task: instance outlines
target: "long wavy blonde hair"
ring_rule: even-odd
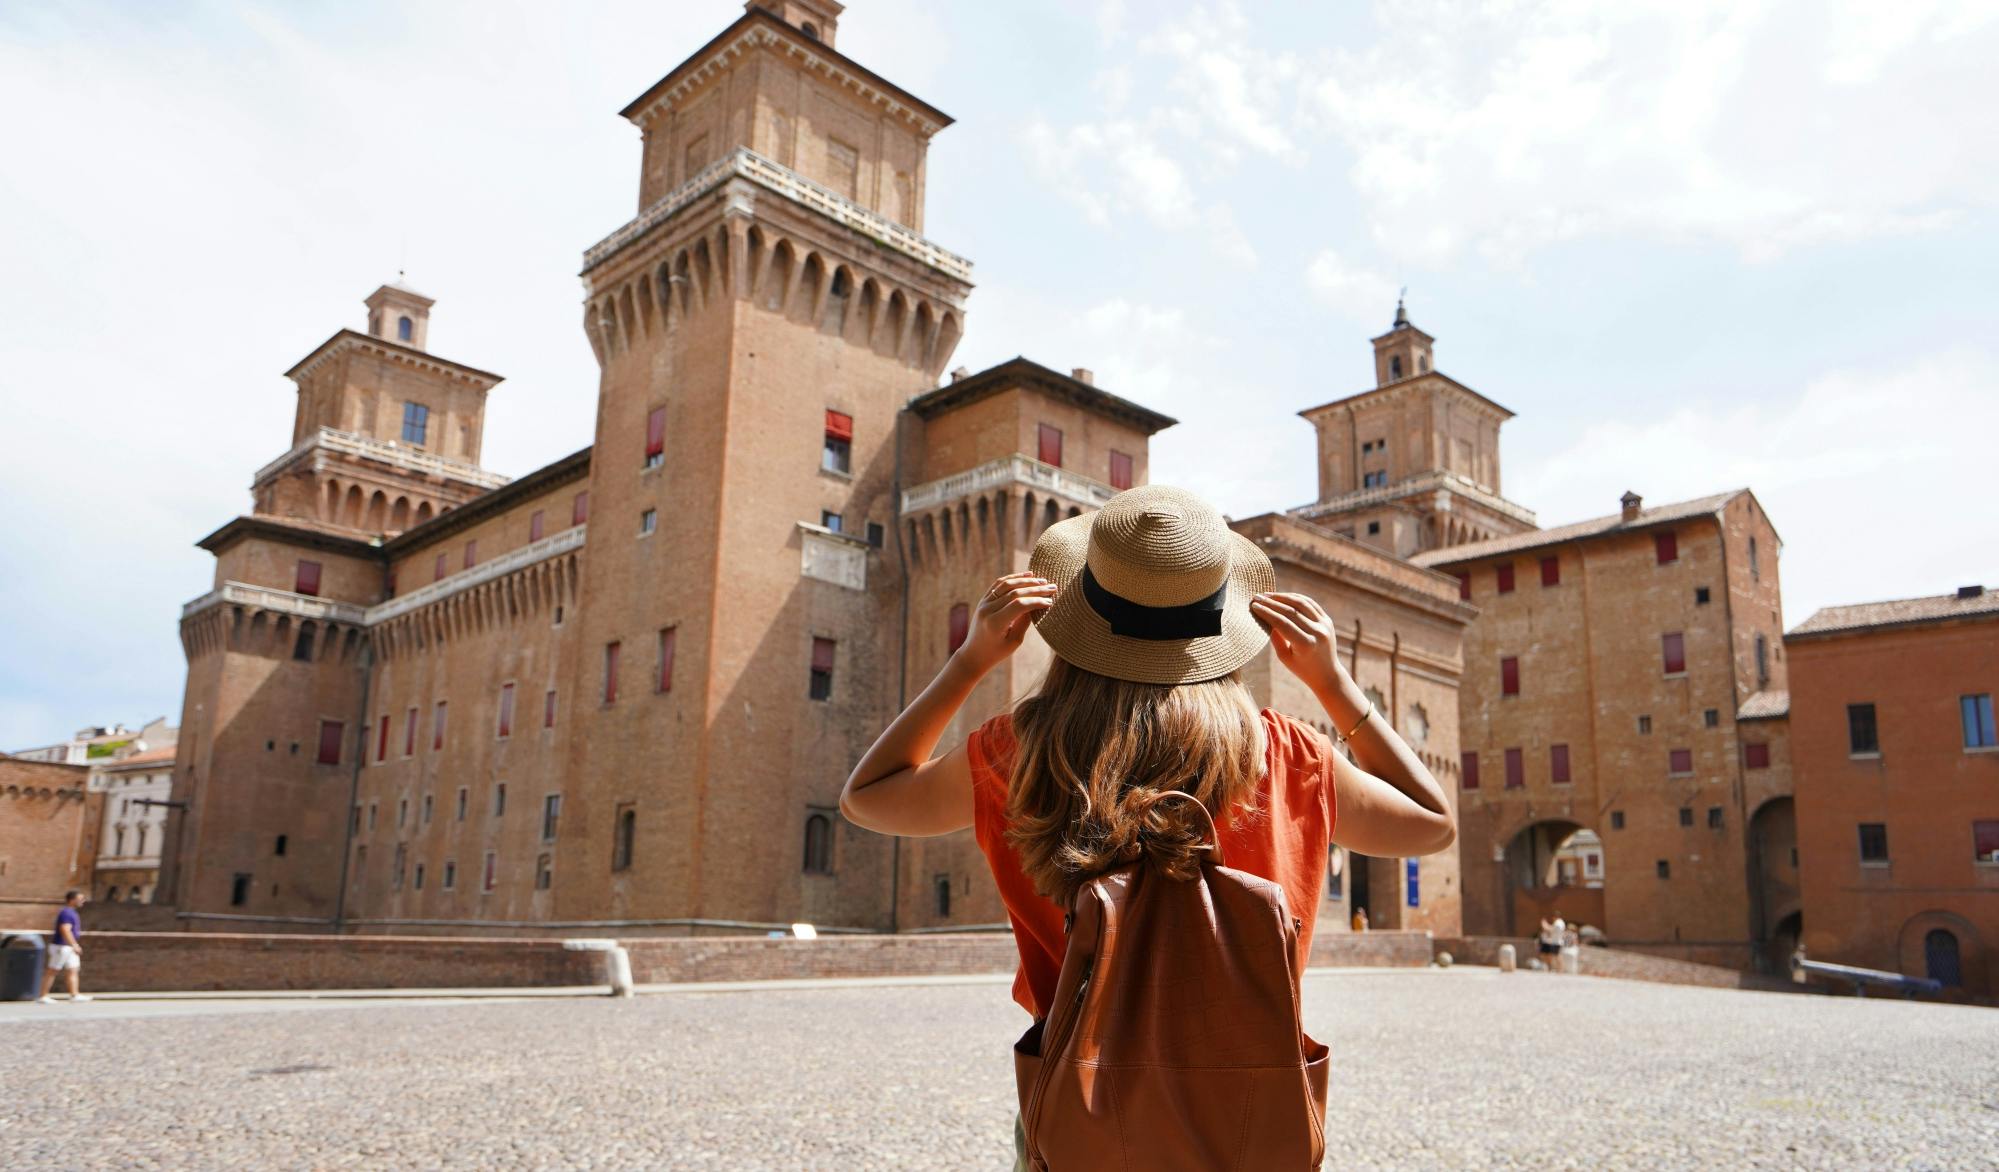
[[[1170,876],[1190,879],[1198,869],[1205,827],[1185,801],[1160,802],[1166,792],[1185,791],[1204,803],[1219,827],[1254,811],[1264,758],[1264,735],[1258,709],[1238,673],[1195,684],[1157,685],[1106,678],[1053,657],[1039,692],[1016,705],[1012,722],[1018,747],[1009,786],[1007,840],[1017,849],[1024,872],[1041,894],[1067,908],[1077,888],[1092,877],[1145,856]]]

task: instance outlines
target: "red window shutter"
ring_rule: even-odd
[[[1565,744],[1551,745],[1550,754],[1551,781],[1558,784],[1566,784],[1570,782],[1569,754],[1569,746]]]
[[[302,595],[315,596],[319,595],[321,580],[321,564],[315,561],[300,559],[296,565],[295,592]]]
[[[485,856],[482,882],[484,890],[490,891],[494,889],[496,877],[496,853],[488,852]]]
[[[1502,681],[1502,695],[1518,695],[1520,690],[1518,657],[1503,657],[1500,662]]]
[[[1510,562],[1496,567],[1496,586],[1497,592],[1502,594],[1512,592],[1515,588],[1515,568]]]
[[[1546,556],[1541,559],[1540,565],[1541,571],[1541,583],[1544,587],[1558,585],[1560,581],[1560,562],[1558,556]]]
[[[853,435],[853,420],[851,415],[830,409],[825,411],[825,438],[851,442]]]
[[[811,665],[812,670],[817,671],[831,672],[834,667],[836,641],[831,639],[815,637],[813,641]]]
[[[544,510],[536,510],[531,514],[529,538],[531,542],[541,540],[544,534]]]
[[[380,716],[378,738],[378,751],[377,756],[378,764],[386,760],[390,726],[390,718],[388,713],[384,713]]]
[[[1133,461],[1130,455],[1113,450],[1109,455],[1109,479],[1112,487],[1120,491],[1131,488],[1133,484]]]
[[[500,698],[497,733],[498,737],[508,737],[511,733],[511,725],[513,714],[515,684],[507,683],[502,686]]]
[[[434,581],[441,581],[448,575],[447,560],[447,553],[440,552],[435,555],[434,568]]]
[[[447,712],[447,702],[440,701],[435,705],[433,727],[433,750],[441,750],[444,746]]]
[[[1472,589],[1471,574],[1467,572],[1460,572],[1456,575],[1459,581],[1459,597],[1463,600],[1470,600],[1472,596]]]
[[[317,757],[318,764],[335,765],[340,764],[344,727],[344,722],[322,720],[320,724],[320,734]]]
[[[672,684],[677,628],[669,627],[659,631],[658,648],[658,667],[657,690],[661,692],[671,691]]]
[[[1765,743],[1752,743],[1744,744],[1745,760],[1745,766],[1749,769],[1767,769],[1770,764],[1769,744]]]
[[[1474,751],[1469,751],[1461,754],[1461,788],[1469,790],[1479,788],[1479,767],[1478,754]]]
[[[616,641],[606,644],[604,656],[604,683],[603,690],[604,702],[607,704],[616,702],[620,647],[620,643]]]
[[[572,509],[572,525],[581,525],[587,523],[588,511],[588,490],[576,494],[573,500]]]
[[[949,614],[948,652],[955,652],[966,641],[969,631],[969,604],[960,602],[952,605]]]
[[[1045,423],[1038,425],[1038,457],[1041,462],[1058,467],[1062,465],[1062,452],[1063,434],[1061,430]]]
[[[1674,774],[1687,774],[1693,772],[1693,766],[1691,749],[1670,749],[1669,756],[1669,771]]]
[[[1657,564],[1665,564],[1677,561],[1677,541],[1675,532],[1669,530],[1655,533],[1655,547]]]
[[[1686,668],[1683,633],[1662,634],[1662,647],[1663,669],[1666,674],[1684,673]]]
[[[551,688],[545,694],[544,717],[544,728],[553,728],[555,721],[557,706],[557,691]]]
[[[663,454],[665,422],[665,407],[653,408],[648,417],[647,422],[645,455],[648,459]]]
[[[413,756],[416,739],[416,732],[418,717],[418,711],[417,707],[410,707],[407,712],[405,741],[403,751],[405,757]]]
[[[477,540],[472,540],[467,542],[464,553],[463,566],[466,570],[471,568],[477,563]]]
[[[1524,775],[1523,752],[1521,748],[1507,748],[1505,752],[1505,788],[1524,788]]]

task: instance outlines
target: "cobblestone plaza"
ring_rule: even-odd
[[[1025,1022],[997,978],[900,985],[872,983],[600,998],[146,1001],[0,1006],[0,1027],[15,1058],[0,1075],[0,1139],[8,1168],[352,1168],[999,1169],[1008,1166],[1013,1105],[1008,1044]],[[1740,992],[1463,967],[1452,970],[1314,972],[1305,983],[1307,1026],[1335,1051],[1327,1168],[1989,1168],[1999,1144],[1999,1017],[1985,1009],[1884,1000]]]

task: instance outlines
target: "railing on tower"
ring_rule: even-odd
[[[973,264],[967,259],[943,249],[908,228],[745,147],[739,147],[703,169],[584,253],[582,269],[586,274],[603,261],[716,186],[734,177],[744,178],[778,194],[783,195],[879,242],[957,279],[970,282]]]
[[[488,489],[500,487],[510,482],[510,478],[474,464],[393,442],[322,426],[286,453],[257,471],[253,483],[262,483],[311,451],[325,450],[374,460],[408,470],[434,475]]]
[[[1008,485],[1017,485],[1058,495],[1089,508],[1099,508],[1115,494],[1115,490],[1108,485],[1016,453],[978,466],[967,471],[912,487],[903,492],[901,510],[904,515],[942,503]]]

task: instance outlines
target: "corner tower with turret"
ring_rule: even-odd
[[[1533,512],[1501,496],[1499,429],[1514,413],[1436,369],[1433,354],[1434,338],[1412,324],[1400,300],[1390,330],[1372,340],[1376,383],[1372,389],[1299,412],[1317,431],[1319,500],[1291,511],[1291,515],[1401,557],[1536,528]]]
[[[590,560],[576,621],[582,625],[563,850],[571,878],[557,886],[557,918],[598,916],[679,924],[810,921],[887,926],[891,844],[847,827],[836,812],[841,783],[897,703],[902,555],[896,547],[897,421],[906,402],[934,386],[961,333],[971,264],[920,236],[926,147],[949,117],[835,49],[841,5],[820,0],[750,4],[737,20],[621,111],[640,132],[639,214],[584,254],[584,328],[601,367],[596,440],[590,475]]]

